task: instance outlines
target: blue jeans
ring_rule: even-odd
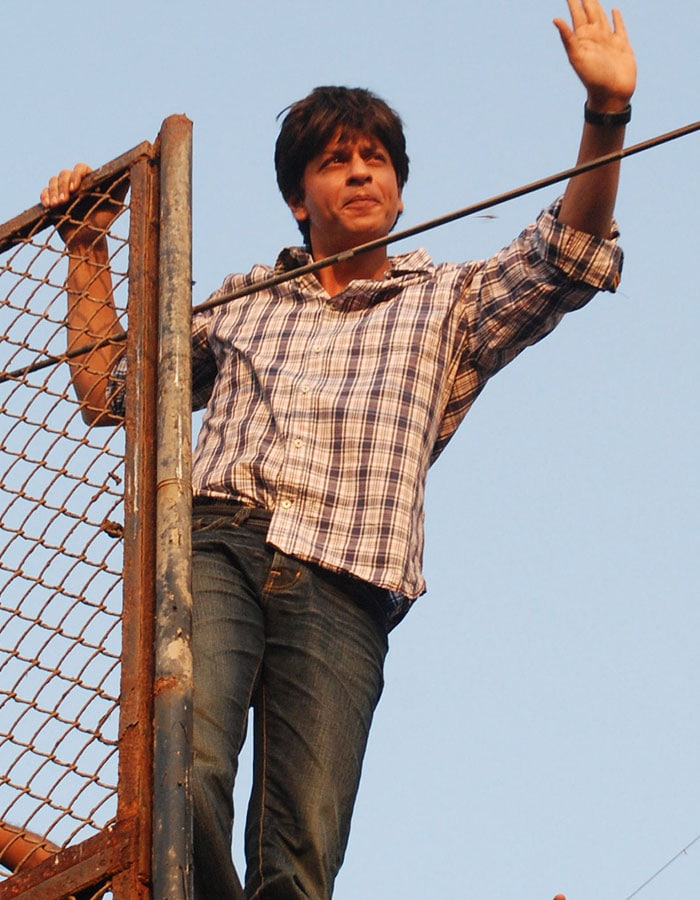
[[[193,544],[194,761],[193,778],[195,895],[200,900],[328,900],[343,859],[371,720],[383,687],[383,665],[387,650],[386,630],[377,589],[358,581],[329,573],[281,554],[265,543],[265,523],[226,521],[226,517],[195,508]],[[231,860],[234,781],[251,705],[254,711],[254,776],[246,826],[246,874],[244,890]]]

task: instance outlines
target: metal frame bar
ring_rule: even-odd
[[[139,661],[133,672],[122,671],[119,738],[118,821],[132,821],[136,839],[137,855],[133,865],[114,878],[113,887],[114,900],[148,897],[151,878],[150,833],[152,812],[153,700],[155,577],[155,490],[156,468],[153,441],[157,391],[158,214],[159,190],[157,169],[145,158],[136,163],[131,172],[131,201],[129,279],[129,337],[127,349],[129,371],[138,375],[129,380],[126,401],[126,451],[124,561],[123,592],[126,599],[122,624],[122,657]]]
[[[159,360],[157,502],[155,726],[153,854],[153,898],[176,900],[192,896],[192,833],[190,788],[192,692],[190,555],[191,551],[191,280],[191,210],[192,124],[185,116],[172,116],[164,122],[160,135],[161,175],[159,278]]]

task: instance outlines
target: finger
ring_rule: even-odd
[[[602,6],[598,0],[582,0],[588,23],[603,25],[609,27],[608,19]]]
[[[88,164],[82,162],[75,165],[71,172],[68,187],[69,191],[72,193],[78,190],[83,180],[92,170]]]
[[[566,21],[560,18],[554,18],[553,23],[559,32],[564,47],[567,48],[573,36],[573,32],[572,30]]]
[[[616,34],[628,42],[628,37],[626,27],[621,12],[617,9],[612,9],[612,17],[615,35]]]
[[[50,177],[48,184],[41,193],[41,202],[46,207],[54,207],[64,201],[66,189],[66,174],[68,170],[63,170],[59,175]]]
[[[59,203],[65,202],[69,198],[71,191],[71,180],[73,176],[73,170],[66,169],[60,172],[57,178],[57,198]]]
[[[587,24],[588,20],[583,6],[580,0],[567,0],[567,4],[571,17],[573,27],[574,31],[577,28]]]
[[[50,178],[48,183],[41,193],[41,202],[46,207],[51,207],[56,205],[60,202],[59,197],[58,176],[54,176]]]

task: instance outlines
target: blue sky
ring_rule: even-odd
[[[335,900],[423,900],[427,897],[549,899],[560,890],[571,900],[624,900],[700,831],[697,710],[700,567],[698,356],[698,136],[627,161],[617,207],[626,265],[618,294],[600,296],[494,379],[431,474],[428,489],[426,571],[430,591],[392,637],[385,693],[377,712],[345,866],[338,880]],[[585,100],[550,20],[567,12],[563,0],[391,3],[380,1],[235,4],[125,0],[102,8],[84,2],[23,0],[6,14],[3,45],[5,131],[0,154],[5,175],[0,221],[33,205],[48,175],[81,159],[97,166],[156,133],[167,114],[184,112],[194,121],[194,299],[203,299],[229,273],[272,258],[298,235],[275,187],[272,158],[277,113],[318,83],[370,86],[398,109],[405,120],[412,170],[405,195],[405,227],[566,167],[574,162]],[[639,80],[628,144],[698,119],[700,10],[685,0],[622,6],[638,59]],[[556,188],[497,209],[494,219],[476,218],[442,228],[421,238],[435,259],[476,259],[500,248],[556,196]],[[700,877],[699,844],[637,895],[645,900],[697,896]]]

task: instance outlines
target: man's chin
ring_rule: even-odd
[[[324,235],[325,239],[314,241],[312,236],[312,247],[325,247],[324,258],[351,250],[387,236],[392,229],[386,223],[378,224],[372,224],[355,222],[353,227],[345,228],[341,234],[337,234],[334,239],[329,239],[329,235]],[[321,258],[314,249],[315,258]]]

